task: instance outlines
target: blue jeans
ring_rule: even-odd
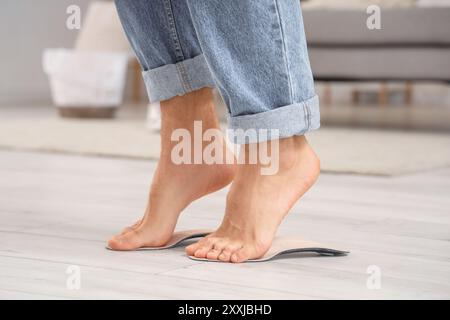
[[[303,134],[320,126],[319,104],[310,67],[299,0],[115,0],[119,15],[128,38],[142,67],[144,79],[151,102],[165,100],[206,87],[217,87],[228,109],[230,128],[243,130],[276,129],[280,138]],[[236,135],[233,142],[242,143],[260,142],[266,138],[255,135],[248,137]]]

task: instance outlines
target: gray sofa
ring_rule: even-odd
[[[415,8],[382,9],[381,16],[381,30],[369,30],[366,26],[367,15],[365,10],[354,9],[350,10],[314,9],[303,10],[304,20],[312,68],[316,80],[429,80],[450,81],[450,8]]]

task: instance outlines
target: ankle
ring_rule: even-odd
[[[204,88],[199,90],[191,92],[182,96],[178,96],[168,100],[161,102],[161,112],[162,124],[166,126],[169,130],[172,129],[181,128],[192,129],[194,121],[202,121],[205,127],[218,127],[218,123],[215,111],[215,107],[213,99],[212,90],[208,88]]]
[[[177,143],[172,141],[173,133],[178,129],[182,129],[188,132],[191,139],[195,139],[195,135],[201,135],[203,138],[203,133],[209,129],[220,129],[215,110],[212,92],[211,88],[205,88],[161,102],[161,118],[162,122],[161,135],[161,159],[169,160],[170,155],[173,148]],[[198,132],[199,123],[201,128],[200,133]]]
[[[319,161],[319,159],[309,144],[304,136],[295,136],[284,139],[281,139],[279,148],[280,156],[280,164],[288,165],[295,165],[299,161],[304,160],[305,158]]]

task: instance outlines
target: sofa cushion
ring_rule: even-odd
[[[450,45],[450,8],[398,8],[394,9],[381,9],[381,30],[369,30],[366,25],[368,15],[365,10],[359,9],[338,10],[326,9],[303,9],[303,15],[308,43],[313,46],[334,45],[342,46],[347,45],[431,45]]]
[[[416,5],[420,7],[450,7],[450,1],[448,0],[417,0],[417,1]]]
[[[345,9],[358,7],[361,8],[366,8],[370,5],[377,5],[383,7],[411,7],[416,5],[416,0],[337,0],[300,0],[304,8],[334,8]]]
[[[450,81],[450,48],[417,47],[370,48],[366,47],[354,48],[344,47],[340,48],[334,47],[310,47],[309,52],[312,70],[315,78],[325,80],[400,80],[439,80]]]

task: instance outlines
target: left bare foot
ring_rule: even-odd
[[[133,250],[143,247],[159,247],[165,245],[172,237],[179,215],[189,204],[198,199],[225,187],[231,182],[234,176],[235,167],[234,163],[226,164],[176,164],[172,158],[172,151],[176,142],[172,141],[171,136],[174,131],[181,128],[187,130],[193,138],[195,134],[194,127],[195,121],[202,121],[202,130],[215,129],[220,129],[215,112],[215,108],[213,103],[211,89],[205,88],[179,97],[175,97],[167,101],[161,102],[162,127],[161,132],[161,156],[151,185],[147,208],[143,218],[109,240],[107,245],[114,250]],[[220,142],[224,156],[229,152],[224,138],[222,136]]]

